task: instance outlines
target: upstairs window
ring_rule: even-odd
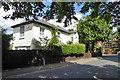
[[[20,27],[20,37],[23,37],[24,35],[24,26]]]
[[[73,42],[73,37],[71,37],[71,41]]]
[[[40,26],[40,35],[44,35],[44,28],[41,28]]]
[[[58,37],[60,37],[60,32],[58,32]]]

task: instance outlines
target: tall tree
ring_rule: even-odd
[[[38,17],[41,17],[44,13],[43,9],[45,8],[43,7],[47,7],[42,3],[44,2],[2,2],[2,4],[5,12],[6,10],[6,12],[11,9],[11,6],[14,11],[12,15],[8,15],[4,17],[5,19],[10,18],[10,19],[21,18],[26,18],[24,19],[29,20],[31,18],[38,19]]]
[[[61,22],[65,15],[66,17],[64,22],[66,27],[68,25],[69,25],[70,22],[71,24],[71,20],[75,14],[75,5],[74,7],[75,2],[52,2],[51,5],[47,6],[42,3],[44,2],[2,2],[2,4],[5,12],[6,11],[10,10],[10,8],[11,6],[14,11],[12,15],[8,15],[4,17],[5,19],[9,18],[13,19],[18,18],[25,18],[27,20],[32,19],[30,18],[37,19],[43,15],[45,16],[43,17],[47,20],[54,19],[54,18],[59,19],[56,21]],[[47,8],[47,11],[45,12],[42,10],[45,8]],[[81,4],[79,3],[78,3],[79,5]]]
[[[10,35],[5,34],[6,31],[7,30],[1,27],[0,28],[0,33],[2,33],[2,50],[9,50],[10,42],[11,39],[12,41],[12,36]]]
[[[100,14],[102,14],[104,16],[106,14],[112,17],[113,21],[112,20],[113,26],[114,27],[120,25],[120,18],[119,20],[120,16],[120,3],[118,2],[85,2],[83,7],[81,8],[80,12],[83,13],[87,13],[91,8],[93,10],[91,14],[92,17],[94,18],[98,16]],[[110,17],[106,17],[105,21],[106,19],[108,21]]]
[[[91,18],[91,16],[87,16],[86,15],[85,20],[80,19],[78,24],[77,27],[79,35],[79,38],[80,42],[85,43],[87,46],[87,51],[88,49],[89,44],[92,44],[92,48],[91,48],[93,52],[94,46],[94,44],[98,42],[96,41],[105,41],[109,39],[110,38],[109,35],[112,31],[112,29],[110,29],[110,25],[104,20],[106,19],[101,19],[101,16],[99,16],[96,18]]]
[[[25,18],[27,20],[31,18],[31,17],[35,19],[37,19],[43,15],[45,16],[46,20],[53,19],[55,18],[58,19],[58,22],[62,22],[61,21],[64,17],[65,16],[66,16],[65,21],[65,26],[69,25],[69,22],[70,24],[72,18],[74,17],[75,13],[75,3],[79,5],[81,7],[81,6],[82,2],[52,2],[51,5],[47,6],[44,5],[43,2],[2,2],[2,4],[4,8],[5,12],[6,11],[10,10],[10,5],[14,11],[12,15],[8,15],[4,18],[9,18],[13,19],[18,18]],[[119,2],[84,2],[82,8],[80,8],[80,12],[82,13],[86,13],[91,9],[93,10],[91,14],[91,17],[95,18],[96,17],[100,14],[102,14],[104,17],[104,14],[106,14],[110,17],[106,17],[105,21],[106,19],[108,22],[111,16],[113,19],[113,26],[115,26],[116,24],[116,26],[120,24],[120,18],[119,20],[120,16],[120,7]],[[45,13],[43,10],[46,6],[47,10]]]
[[[65,27],[69,25],[69,21],[71,24],[71,20],[75,14],[75,7],[74,6],[75,2],[53,2],[51,5],[49,10],[47,10],[46,14],[45,18],[46,16],[46,20],[47,18],[48,20],[52,18],[55,18],[58,19],[57,22],[61,22],[64,17],[66,17],[64,23],[65,23]],[[54,16],[55,16],[56,17],[54,17]]]

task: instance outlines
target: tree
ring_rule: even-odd
[[[11,6],[14,11],[12,15],[8,15],[4,17],[5,19],[9,18],[12,19],[19,18],[23,18],[27,20],[31,19],[31,18],[35,19],[39,19],[39,16],[40,18],[43,14],[45,16],[43,17],[47,20],[54,19],[54,18],[58,19],[58,22],[61,22],[65,15],[66,17],[64,23],[65,23],[65,27],[70,24],[68,23],[72,21],[71,20],[75,14],[75,8],[74,6],[75,2],[52,2],[51,5],[47,6],[44,5],[43,2],[2,2],[2,4],[5,12],[6,11],[7,13],[8,9],[9,11]],[[45,12],[42,10],[45,8],[47,8],[47,11]],[[79,2],[78,4],[80,4]]]
[[[3,18],[9,18],[13,19],[18,18],[26,18],[24,19],[28,20],[32,18],[37,19],[43,15],[46,20],[53,19],[55,18],[58,19],[58,22],[62,22],[61,21],[64,17],[65,15],[66,17],[64,23],[65,23],[65,27],[72,21],[70,20],[76,16],[74,16],[75,14],[75,3],[79,5],[80,7],[80,12],[82,13],[86,13],[91,9],[94,11],[91,14],[92,17],[95,18],[99,15],[102,14],[103,16],[106,15],[111,16],[111,17],[106,17],[105,21],[106,20],[108,20],[112,17],[115,20],[113,20],[113,26],[118,25],[120,24],[120,19],[118,18],[120,18],[119,14],[120,16],[120,11],[119,2],[83,2],[85,3],[79,2],[52,2],[51,5],[47,6],[42,3],[44,2],[2,2],[2,4],[5,12],[6,11],[10,10],[10,5],[14,11],[12,15],[8,15]],[[45,12],[42,10],[45,8],[47,8],[47,11]],[[81,4],[85,5],[84,6],[83,5],[81,9]]]
[[[117,46],[120,51],[120,27],[118,27],[117,36],[116,34],[117,38]]]
[[[89,44],[93,45],[91,47],[92,52],[93,50],[94,52],[94,44],[98,42],[96,41],[104,41],[109,40],[110,36],[109,38],[109,35],[112,31],[112,29],[110,29],[110,25],[104,20],[106,19],[102,19],[101,16],[99,16],[96,18],[91,18],[91,16],[87,16],[86,15],[85,20],[80,19],[78,25],[77,23],[77,28],[79,35],[79,42],[82,43],[86,44],[86,48],[88,52],[88,49],[90,46]]]
[[[4,28],[0,27],[0,31],[1,29],[0,33],[2,33],[2,50],[9,50],[10,42],[11,39],[12,41],[12,36],[10,35],[5,34],[5,33],[7,29],[2,29]]]
[[[120,23],[120,18],[119,20],[120,16],[119,17],[120,13],[120,10],[119,12],[120,8],[119,6],[120,4],[119,2],[85,2],[83,7],[81,8],[80,12],[82,13],[86,13],[90,10],[88,9],[92,9],[93,11],[91,14],[92,17],[95,18],[99,15],[102,14],[104,16],[106,14],[112,17],[113,21],[112,20],[113,26],[113,27],[118,26]],[[108,21],[110,17],[106,17],[105,21],[106,19]]]
[[[11,6],[14,11],[12,15],[8,15],[4,17],[5,19],[9,18],[14,20],[16,18],[23,18],[27,20],[32,19],[30,18],[38,19],[38,17],[41,17],[44,13],[43,8],[46,7],[43,3],[44,2],[2,2],[2,4],[5,12],[6,10],[6,12],[11,9]]]
[[[52,3],[49,10],[47,10],[46,14],[45,18],[46,16],[46,20],[47,18],[48,20],[52,18],[54,18],[58,19],[57,22],[61,22],[64,17],[66,17],[64,23],[65,23],[64,27],[68,26],[70,21],[71,24],[71,19],[74,17],[72,16],[76,17],[74,16],[75,14],[75,7],[74,6],[75,2],[52,2]],[[54,17],[55,16],[57,17]]]

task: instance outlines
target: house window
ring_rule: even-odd
[[[23,37],[24,35],[24,26],[20,27],[20,37]]]
[[[71,37],[71,41],[73,41],[73,37]]]
[[[25,47],[28,49],[26,50],[30,50],[30,46]]]
[[[18,47],[15,47],[15,50],[18,50]]]
[[[43,35],[44,33],[44,28],[41,28],[40,26],[40,35]]]
[[[60,37],[60,32],[58,32],[58,37]]]

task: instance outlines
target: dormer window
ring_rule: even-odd
[[[20,37],[24,37],[24,26],[23,26],[21,27],[20,28]]]

